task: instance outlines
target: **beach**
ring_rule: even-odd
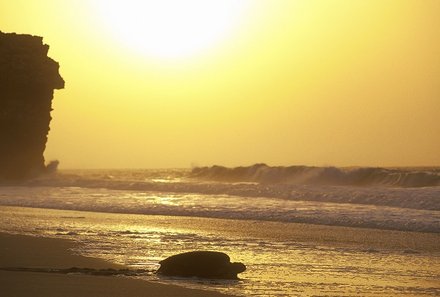
[[[138,276],[137,280],[124,277],[71,274],[0,271],[2,286],[10,296],[29,296],[39,291],[44,296],[119,296],[136,296],[143,294],[149,296],[223,296],[217,292],[229,295],[249,296],[350,296],[357,292],[363,296],[436,296],[440,291],[438,280],[440,273],[440,234],[293,223],[170,216],[122,214],[0,206],[0,232],[31,235],[27,236],[2,234],[0,267],[53,268],[120,268],[156,270],[161,259],[177,253],[193,250],[213,250],[225,252],[231,256],[231,260],[245,263],[248,269],[239,275],[239,281],[162,278],[152,273]]]
[[[188,169],[174,170],[73,170],[19,184],[4,184],[0,190],[0,233],[32,236],[32,241],[16,243],[14,248],[2,253],[2,267],[8,266],[16,269],[1,270],[3,282],[15,290],[33,290],[51,279],[58,285],[43,285],[54,294],[67,295],[51,288],[87,288],[82,285],[73,285],[78,281],[96,284],[95,289],[102,289],[100,282],[122,283],[113,288],[103,287],[122,296],[137,295],[119,292],[124,287],[173,290],[177,285],[179,297],[185,289],[202,290],[203,297],[212,292],[236,296],[267,297],[302,296],[436,296],[440,295],[440,211],[440,186],[410,188],[391,186],[313,185],[243,182],[240,176],[229,182],[194,179]],[[159,268],[161,260],[180,253],[203,250],[223,252],[229,255],[232,262],[243,262],[248,268],[238,275],[239,280],[218,280],[164,277],[153,273]],[[435,168],[426,173],[414,171],[411,176],[422,177],[421,181],[428,181],[439,174]],[[90,272],[91,268],[107,268],[118,269],[122,268],[136,273]],[[30,278],[29,285],[21,286],[10,285],[17,276]],[[395,181],[395,171],[384,171],[387,175],[381,181]],[[61,247],[61,253],[47,248],[48,244],[38,244],[39,240],[51,242],[50,246]],[[79,267],[84,269],[47,271],[47,269]],[[407,171],[400,170],[401,180],[409,180]],[[254,176],[253,167],[244,173]],[[278,172],[276,168],[265,168],[271,172]],[[380,170],[375,170],[379,177],[384,173]],[[283,179],[287,173],[278,176]]]
[[[409,1],[245,0],[184,0],[142,1],[135,0],[33,1],[0,1],[0,297],[144,297],[217,297],[440,297],[440,74],[440,0]]]
[[[200,296],[215,297],[228,296],[220,293],[197,290],[149,282],[130,278],[110,276],[100,276],[76,274],[65,274],[36,272],[10,271],[0,270],[0,279],[1,295],[5,297],[43,296],[47,297],[54,296],[81,296],[86,297],[113,296],[117,297],[128,296]],[[7,268],[60,268],[83,267],[100,269],[105,268],[121,269],[123,266],[97,259],[71,254],[75,244],[69,240],[5,234],[0,234],[0,269]]]

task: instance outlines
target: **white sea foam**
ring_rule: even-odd
[[[246,197],[252,197],[279,198],[294,201],[312,201],[385,206],[426,210],[440,210],[440,186],[412,187],[405,187],[380,184],[365,186],[326,184],[315,184],[292,182],[257,182],[235,177],[230,181],[218,181],[219,178],[195,177],[195,173],[188,170],[91,170],[89,171],[67,171],[48,177],[33,180],[25,183],[8,185],[56,187],[100,188],[114,190],[149,192],[176,193],[210,195],[224,195]],[[439,169],[431,169],[428,174],[434,176],[439,176]],[[279,169],[269,169],[270,173]]]
[[[238,183],[216,182],[203,182],[187,178],[188,171],[95,171],[62,173],[55,177],[36,180],[19,185],[4,185],[0,192],[0,205],[106,212],[205,217],[306,223],[428,232],[440,232],[440,187],[410,188],[312,185]]]

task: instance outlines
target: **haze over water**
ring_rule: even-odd
[[[193,164],[199,166],[223,165],[233,167],[263,162],[271,165],[364,166],[440,166],[440,132],[438,122],[440,117],[439,2],[435,0],[347,1],[246,0],[212,1],[189,0],[185,1],[99,1],[85,0],[72,2],[47,0],[33,1],[3,1],[0,5],[0,27],[2,31],[28,33],[43,36],[45,43],[50,44],[50,56],[61,63],[60,73],[66,80],[65,90],[56,92],[49,140],[45,154],[47,160],[59,159],[61,168],[186,168]]]

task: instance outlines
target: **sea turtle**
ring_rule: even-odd
[[[226,254],[221,252],[207,251],[192,251],[171,256],[159,262],[161,265],[157,272],[159,274],[167,276],[194,277],[217,279],[237,279],[237,274],[246,270],[246,266],[242,263],[230,263],[230,257]]]

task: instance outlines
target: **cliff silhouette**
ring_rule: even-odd
[[[0,32],[0,180],[16,180],[29,178],[41,174],[47,170],[43,154],[46,146],[48,132],[51,119],[52,102],[54,89],[64,89],[64,81],[59,72],[59,64],[47,56],[49,46],[43,43],[43,37],[21,34]]]

